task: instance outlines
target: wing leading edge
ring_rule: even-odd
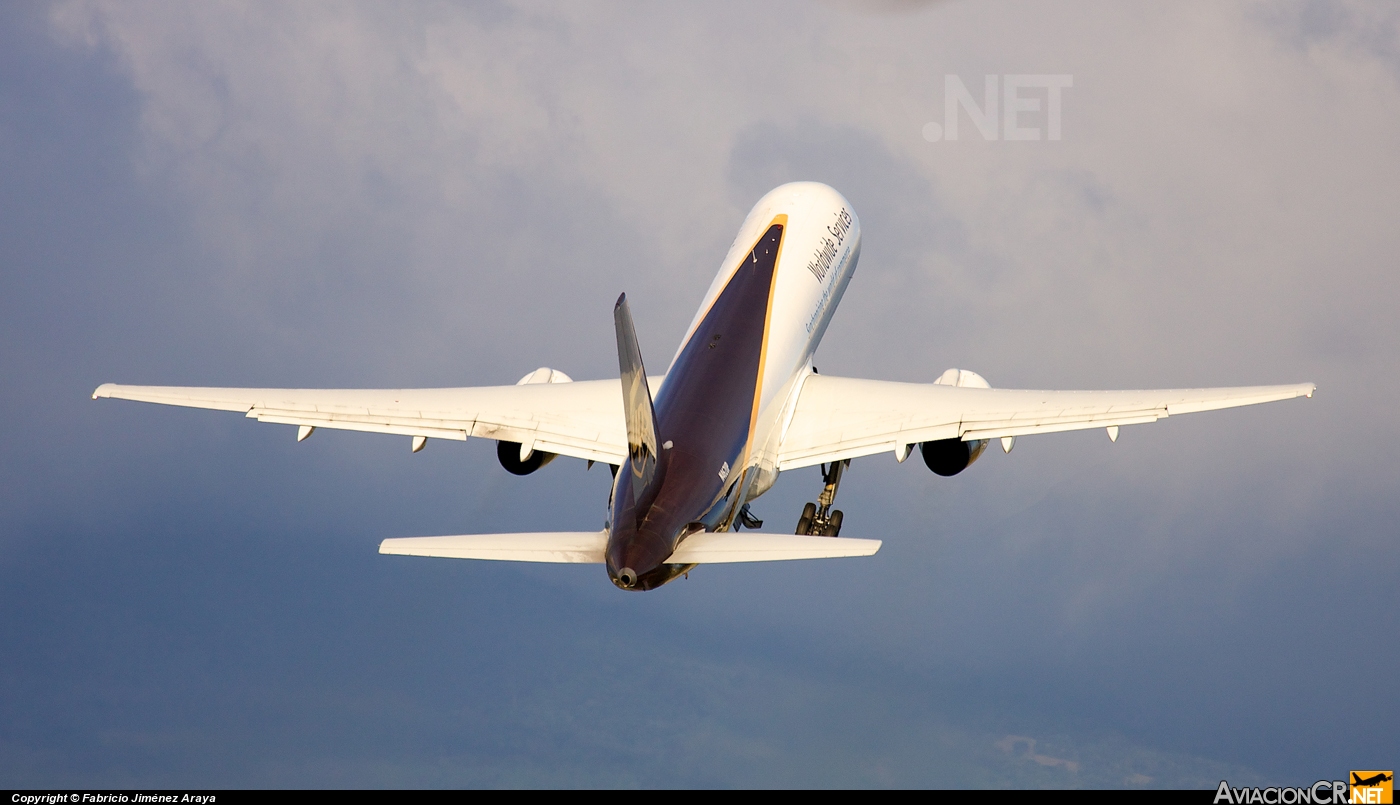
[[[853,379],[812,374],[807,377],[779,448],[778,470],[784,470],[889,451],[898,451],[917,443],[954,438],[966,441],[1148,423],[1168,416],[1312,396],[1315,384],[1199,389],[1123,391],[1046,391],[980,388]]]

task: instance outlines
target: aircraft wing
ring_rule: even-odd
[[[579,532],[488,534],[385,539],[380,543],[379,553],[385,554],[448,558],[559,563],[603,563],[608,536],[606,531]],[[675,564],[729,563],[866,556],[873,555],[881,545],[880,540],[820,537],[752,532],[696,533],[686,538],[667,562]]]
[[[1199,389],[1120,391],[1036,391],[864,380],[812,374],[807,378],[780,444],[777,469],[784,470],[889,451],[899,451],[916,443],[953,438],[969,441],[1083,429],[1149,423],[1168,416],[1312,396],[1315,384]]]
[[[465,441],[470,436],[523,443],[541,451],[619,465],[627,456],[627,439],[619,380],[588,381],[462,388],[379,390],[324,389],[256,389],[138,386],[103,384],[93,394],[93,398],[112,398],[238,412],[262,422]],[[648,378],[653,386],[660,378]]]

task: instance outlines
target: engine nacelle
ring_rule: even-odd
[[[970,466],[986,449],[989,440],[964,441],[954,438],[921,443],[920,448],[925,464],[936,474],[946,477],[954,476]],[[975,372],[953,368],[946,370],[934,383],[938,385],[978,388],[990,388],[989,382]]]
[[[531,450],[522,457],[522,445],[516,442],[498,441],[497,453],[500,464],[510,473],[521,476],[533,473],[556,458],[556,454],[538,450]]]
[[[499,440],[497,451],[499,463],[510,473],[521,476],[531,474],[552,461],[556,454],[524,447],[521,443]],[[545,367],[541,367],[519,379],[516,385],[528,385],[546,383],[566,383],[573,382],[569,376],[562,372]]]
[[[939,476],[950,477],[961,472],[974,462],[984,452],[989,440],[964,441],[957,439],[944,439],[922,443],[920,449],[926,466]]]
[[[953,368],[946,370],[933,384],[959,387],[990,388],[990,384],[980,375],[969,370]]]

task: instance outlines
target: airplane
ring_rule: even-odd
[[[1380,772],[1370,777],[1362,779],[1353,771],[1351,785],[1357,787],[1370,787],[1377,786],[1382,783],[1393,780],[1393,775],[1388,775],[1384,772]]]
[[[631,592],[656,589],[700,564],[868,556],[880,549],[880,540],[840,537],[843,513],[833,507],[844,468],[854,459],[889,452],[902,464],[917,446],[926,466],[939,476],[955,476],[978,459],[994,439],[1009,453],[1017,437],[1102,427],[1115,442],[1120,428],[1177,415],[1313,395],[1315,384],[1143,391],[1049,391],[994,388],[976,372],[950,368],[932,383],[907,383],[828,376],[814,368],[813,356],[858,265],[862,229],[852,206],[839,192],[819,182],[784,183],[763,196],[748,214],[664,375],[647,376],[626,295],[619,296],[613,312],[621,380],[574,381],[562,372],[543,366],[511,386],[384,390],[250,389],[101,385],[92,396],[239,412],[261,422],[295,425],[299,442],[321,428],[406,435],[415,454],[431,439],[495,439],[499,463],[512,474],[529,475],[561,456],[609,464],[614,476],[605,526],[601,531],[464,535],[384,539],[380,554],[495,560],[604,564],[614,586]],[[747,509],[784,471],[821,465],[824,486],[816,502],[807,502],[794,534],[739,530],[762,526]]]

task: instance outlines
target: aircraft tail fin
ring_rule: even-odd
[[[629,453],[629,465],[634,474],[635,492],[640,494],[649,489],[655,477],[658,452],[658,446],[653,403],[629,306],[624,292],[617,300],[614,314]]]

